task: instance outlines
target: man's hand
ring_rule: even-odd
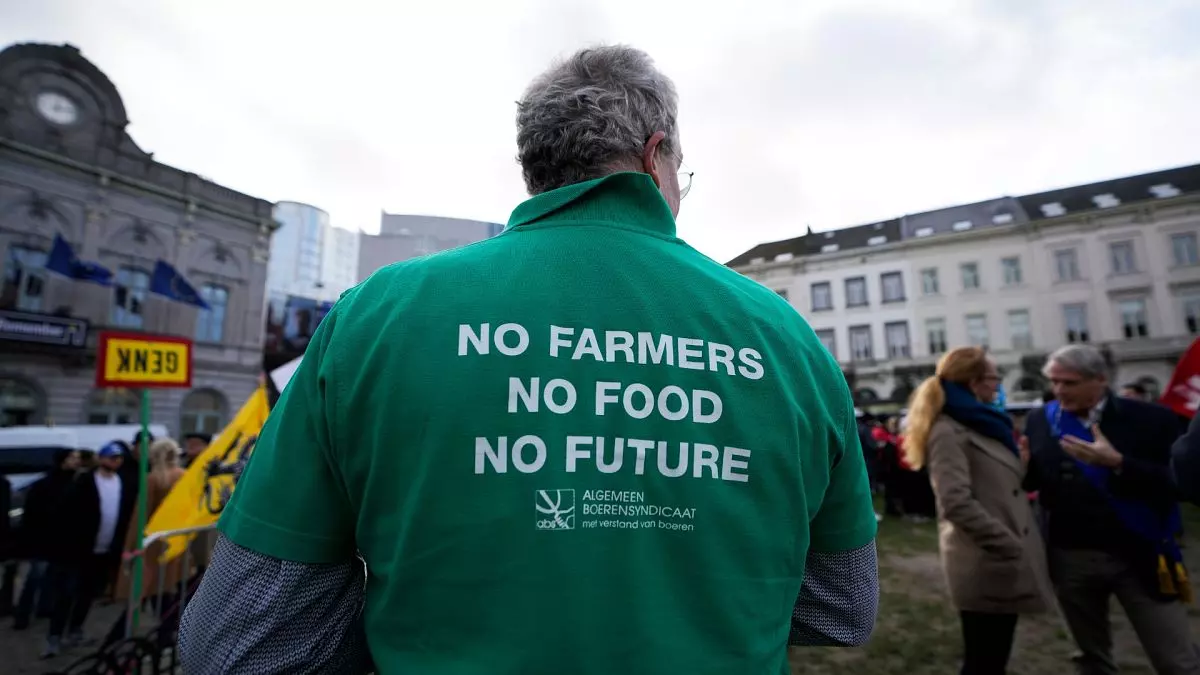
[[[1123,462],[1123,457],[1112,445],[1101,432],[1098,425],[1093,425],[1092,432],[1096,441],[1088,442],[1073,436],[1068,435],[1063,437],[1060,444],[1064,451],[1072,457],[1088,465],[1105,467],[1112,469],[1119,469]]]

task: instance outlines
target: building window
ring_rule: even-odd
[[[189,391],[181,406],[180,435],[196,433],[212,435],[218,434],[223,428],[226,422],[227,408],[225,398],[218,392],[207,389]]]
[[[1197,236],[1195,232],[1173,234],[1170,239],[1172,250],[1173,258],[1175,266],[1191,266],[1200,264],[1200,252],[1197,245]]]
[[[1064,305],[1063,309],[1066,334],[1067,343],[1089,342],[1089,335],[1086,304],[1077,303]]]
[[[228,301],[228,290],[224,287],[213,284],[204,284],[200,290],[200,295],[210,307],[206,310],[202,309],[197,313],[196,336],[196,341],[218,343],[222,341]]]
[[[1003,258],[1001,264],[1003,276],[1003,282],[1005,286],[1017,286],[1023,283],[1023,278],[1020,258],[1016,256]]]
[[[1073,249],[1062,249],[1054,252],[1054,257],[1056,272],[1056,279],[1060,282],[1076,281],[1080,279],[1080,273],[1078,263],[1077,252]]]
[[[112,315],[112,322],[113,326],[139,329],[143,327],[144,321],[144,301],[149,288],[150,274],[140,269],[129,267],[121,267],[116,274],[114,293],[114,303]]]
[[[1186,329],[1191,334],[1196,334],[1200,333],[1200,295],[1193,295],[1182,298],[1182,303],[1183,313]]]
[[[873,359],[873,346],[870,326],[867,325],[851,326],[849,332],[851,355],[852,361],[869,361]]]
[[[869,304],[866,281],[865,277],[855,277],[846,279],[845,284],[847,307],[856,307],[865,306]]]
[[[85,412],[86,423],[104,425],[131,424],[137,422],[139,418],[139,399],[132,391],[124,389],[98,389],[92,391],[87,400]]]
[[[9,255],[5,271],[4,286],[0,306],[21,311],[38,312],[42,310],[43,299],[46,282],[46,267],[47,253],[27,246],[13,245],[9,247]]]
[[[947,351],[947,347],[946,324],[944,319],[927,319],[925,323],[929,352],[931,356],[939,355]]]
[[[881,275],[881,281],[882,301],[886,303],[893,302],[901,302],[905,300],[905,296],[902,273],[900,272],[889,272]]]
[[[835,359],[837,358],[836,343],[836,334],[834,329],[823,329],[815,331],[818,338],[823,345]]]
[[[1033,348],[1030,314],[1028,310],[1012,310],[1008,312],[1008,323],[1011,341],[1012,349],[1017,350],[1028,350]]]
[[[35,417],[44,406],[44,402],[40,392],[28,383],[19,379],[11,378],[0,378],[0,428],[15,426],[26,426],[36,423]]]
[[[1143,298],[1132,298],[1119,301],[1117,305],[1124,337],[1129,339],[1148,337],[1148,325],[1146,303]]]
[[[976,290],[980,288],[981,284],[978,265],[977,263],[964,263],[960,265],[962,281],[962,287],[964,291],[971,290]]]
[[[1131,274],[1137,271],[1133,242],[1130,241],[1112,242],[1109,247],[1111,272],[1115,275]]]
[[[910,357],[911,353],[909,335],[909,328],[907,322],[893,322],[885,324],[885,337],[889,358],[894,359]]]
[[[921,270],[922,292],[925,296],[940,294],[938,272],[937,268],[926,268]]]
[[[965,316],[966,324],[968,344],[971,346],[988,348],[989,344],[989,337],[986,314],[972,314]]]
[[[813,283],[810,290],[813,311],[825,311],[833,309],[833,304],[831,286],[829,282]]]

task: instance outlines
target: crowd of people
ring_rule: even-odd
[[[182,448],[173,438],[142,438],[140,434],[130,441],[114,440],[97,449],[58,450],[53,469],[27,489],[20,519],[12,530],[6,532],[2,544],[4,560],[24,566],[19,592],[13,587],[4,588],[6,604],[12,606],[12,628],[17,631],[29,631],[35,619],[49,619],[43,658],[52,658],[64,650],[96,643],[109,644],[124,637],[126,622],[124,612],[104,636],[85,636],[84,627],[97,599],[126,602],[132,593],[129,566],[121,563],[137,549],[137,513],[140,484],[139,457],[144,439],[148,450],[148,473],[145,481],[148,518],[184,473],[184,465],[195,459],[207,446],[210,438],[203,434],[186,435]],[[146,564],[142,584],[142,602],[169,607],[183,571],[180,560],[168,565]],[[149,550],[145,559],[156,560],[155,550]],[[163,588],[163,596],[150,598]]]
[[[934,499],[927,471],[921,467],[915,467],[910,464],[904,452],[904,434],[901,427],[902,417],[898,415],[875,416],[865,412],[858,420],[859,439],[863,449],[869,478],[874,491],[883,496],[884,513],[876,515],[878,521],[887,516],[900,517],[915,523],[927,522],[935,516]]]

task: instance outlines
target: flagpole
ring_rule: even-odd
[[[130,628],[126,637],[131,637],[138,627],[142,596],[143,571],[146,554],[142,551],[144,544],[144,537],[147,521],[147,478],[149,463],[148,454],[149,450],[148,443],[150,419],[150,393],[148,388],[143,388],[141,392],[140,417],[141,432],[139,436],[138,479],[138,500],[136,546],[135,551],[141,552],[133,559],[133,574],[130,592],[132,612],[129,618]]]

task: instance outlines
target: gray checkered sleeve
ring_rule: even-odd
[[[810,552],[807,558],[805,578],[794,607],[789,644],[795,646],[860,646],[867,642],[873,630],[878,609],[879,591],[876,547],[874,542],[861,548],[835,553]]]
[[[362,626],[365,574],[361,561],[324,565],[306,564],[275,559],[238,546],[221,536],[217,540],[212,560],[197,591],[186,605],[179,630],[179,650],[184,673],[264,675],[278,673],[367,673],[373,669]]]

